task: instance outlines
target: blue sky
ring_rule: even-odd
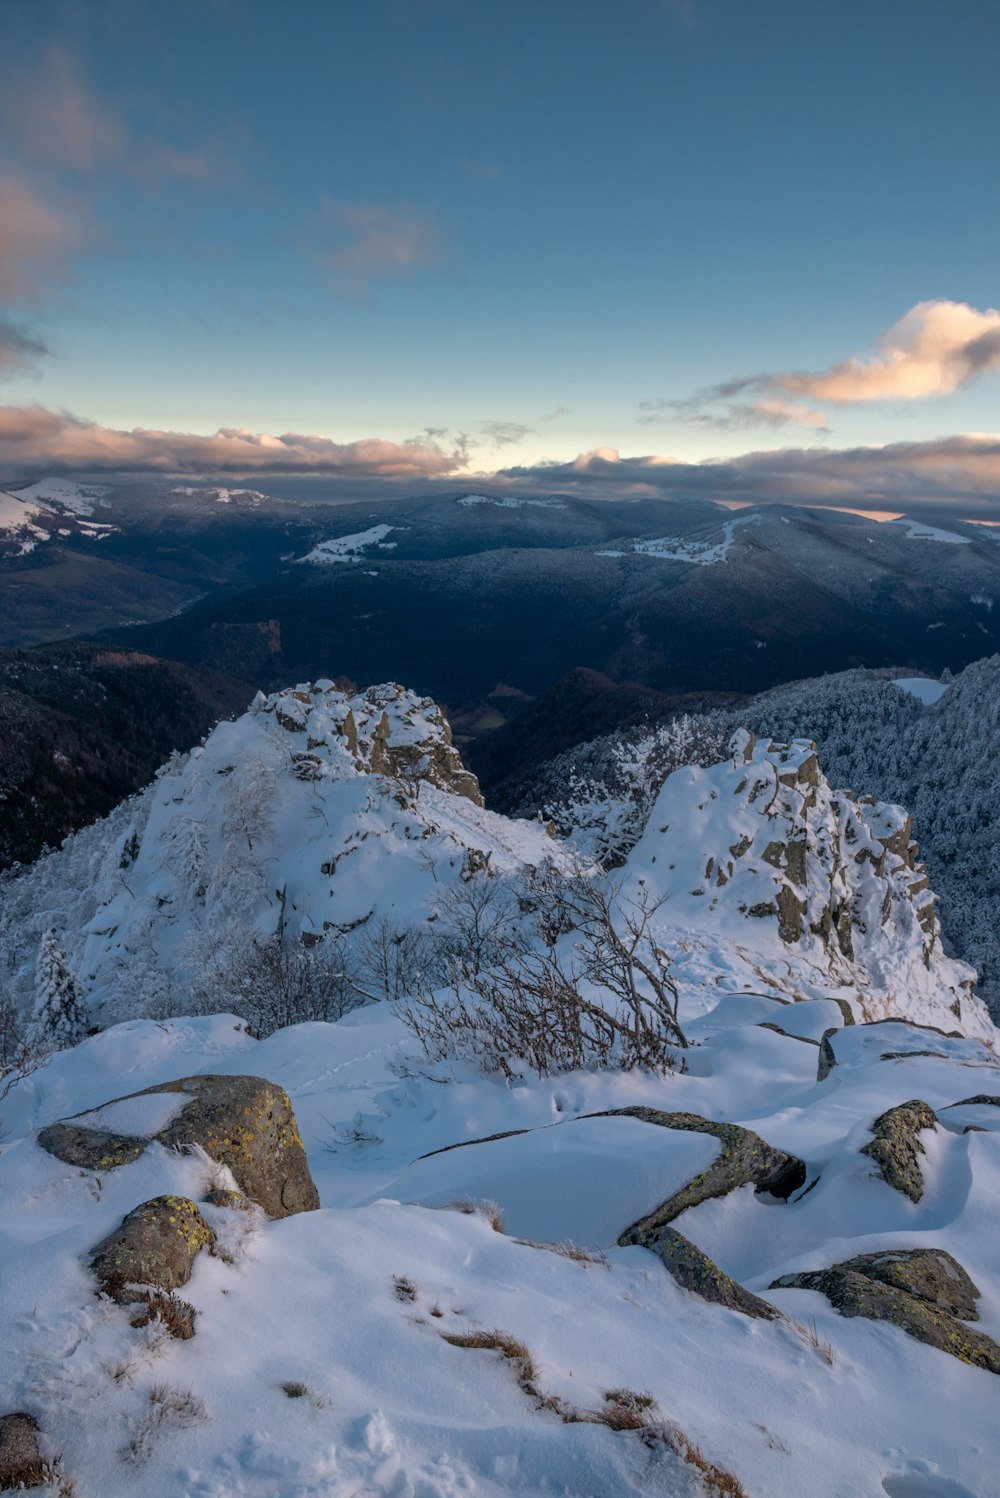
[[[1000,491],[1000,437],[974,447],[972,468],[940,456],[941,440],[1000,431],[999,257],[1000,6],[979,1],[623,0],[615,4],[557,0],[367,0],[363,3],[102,0],[102,4],[10,0],[0,22],[0,458],[1,476],[43,466],[235,471],[244,453],[179,440],[227,431],[325,440],[281,445],[275,470],[408,479],[405,444],[418,481],[521,468],[523,483],[571,482],[578,455],[611,449],[622,456],[621,485],[638,484],[633,458],[670,457],[677,467],[787,450],[804,453],[787,493],[814,494],[819,455],[892,445],[894,457],[868,466],[858,492],[896,494],[901,462],[918,493],[986,502]],[[266,442],[245,471],[266,472]]]

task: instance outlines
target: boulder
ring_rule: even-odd
[[[952,1255],[940,1248],[918,1248],[914,1249],[891,1249],[860,1255],[846,1262],[842,1267],[865,1275],[869,1278],[905,1291],[909,1294],[935,1305],[961,1320],[978,1320],[976,1303],[981,1293],[964,1269]]]
[[[241,1190],[273,1219],[319,1208],[319,1200],[287,1093],[264,1079],[246,1076],[201,1075],[184,1078],[130,1094],[96,1110],[54,1123],[41,1131],[37,1140],[45,1150],[70,1164],[103,1172],[136,1160],[154,1140],[171,1149],[200,1145],[212,1159],[229,1166]],[[118,1118],[129,1118],[126,1106],[140,1099],[151,1099],[164,1094],[177,1095],[175,1115],[144,1137],[120,1125],[117,1131],[106,1126],[100,1117],[116,1108]]]
[[[777,1308],[748,1291],[730,1277],[695,1245],[674,1229],[665,1226],[652,1234],[644,1246],[660,1255],[666,1268],[682,1287],[698,1295],[704,1300],[759,1319],[779,1319],[781,1315]]]
[[[121,1304],[148,1303],[155,1309],[156,1292],[169,1294],[189,1281],[195,1258],[202,1248],[214,1246],[215,1236],[193,1201],[180,1196],[163,1196],[146,1201],[129,1213],[120,1226],[92,1251],[89,1262],[102,1291]]]
[[[806,1181],[806,1168],[804,1162],[769,1145],[755,1133],[738,1125],[714,1122],[699,1115],[682,1112],[667,1112],[640,1106],[632,1106],[584,1116],[624,1116],[637,1118],[660,1127],[711,1134],[721,1142],[720,1153],[710,1166],[649,1214],[625,1230],[618,1241],[621,1246],[637,1243],[646,1246],[648,1240],[682,1212],[711,1198],[723,1196],[747,1184],[753,1184],[756,1190],[786,1199]]]
[[[38,1439],[38,1423],[32,1415],[20,1411],[0,1416],[0,1489],[5,1491],[26,1489],[42,1485],[46,1480],[46,1465],[41,1455]]]
[[[1000,1346],[990,1337],[969,1327],[926,1294],[933,1274],[915,1273],[915,1279],[924,1293],[916,1294],[872,1275],[872,1260],[886,1259],[888,1255],[869,1255],[822,1270],[788,1274],[773,1282],[771,1288],[798,1288],[818,1290],[846,1317],[859,1317],[891,1323],[921,1342],[948,1353],[966,1363],[1000,1375]],[[960,1269],[954,1260],[938,1251],[933,1251]],[[853,1266],[868,1260],[865,1273]],[[901,1275],[908,1273],[904,1265]]]
[[[934,1111],[922,1100],[916,1099],[889,1109],[876,1119],[873,1126],[874,1139],[860,1151],[874,1160],[887,1184],[906,1195],[915,1203],[919,1202],[924,1193],[924,1183],[919,1158],[925,1151],[919,1137],[921,1130],[936,1128],[937,1120]]]

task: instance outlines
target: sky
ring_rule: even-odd
[[[54,471],[322,480],[343,494],[461,484],[610,496],[636,492],[908,507],[929,502],[1000,515],[1000,88],[1000,6],[986,0],[474,0],[170,0],[5,0],[0,30],[0,480]]]

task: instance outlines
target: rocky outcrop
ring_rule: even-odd
[[[618,1239],[619,1245],[639,1244],[647,1247],[658,1231],[687,1209],[711,1198],[718,1197],[751,1183],[758,1192],[766,1192],[785,1200],[806,1181],[806,1168],[804,1162],[769,1145],[753,1132],[735,1124],[718,1123],[687,1112],[668,1112],[636,1106],[583,1116],[600,1117],[633,1117],[657,1126],[712,1135],[720,1141],[721,1151],[709,1167],[645,1217],[627,1228]]]
[[[914,1338],[972,1365],[1000,1375],[1000,1346],[992,1338],[965,1325],[956,1313],[975,1301],[978,1292],[957,1261],[943,1251],[934,1249],[864,1255],[826,1269],[789,1274],[773,1282],[771,1289],[792,1288],[819,1290],[845,1317],[860,1317],[893,1324]],[[955,1270],[958,1278],[950,1281]]]
[[[32,1415],[20,1411],[0,1416],[0,1490],[6,1491],[27,1489],[40,1486],[46,1481],[46,1465],[40,1452],[38,1436],[38,1423]]]
[[[299,778],[316,779],[324,774],[324,760],[313,752],[337,743],[348,752],[358,773],[379,775],[411,784],[423,780],[484,806],[477,778],[465,768],[452,742],[451,728],[437,704],[394,683],[381,684],[353,697],[336,689],[331,681],[321,680],[257,699],[254,711],[274,714],[276,721],[290,733],[305,736],[305,750],[294,754]]]
[[[213,1247],[216,1237],[193,1202],[186,1198],[172,1195],[151,1199],[132,1210],[119,1227],[91,1251],[90,1265],[102,1292],[122,1305],[146,1303],[151,1311],[143,1320],[158,1312],[175,1335],[186,1337],[193,1335],[193,1311],[182,1303],[177,1326],[166,1308],[169,1296],[189,1280],[195,1258],[204,1247]]]
[[[58,1122],[40,1131],[39,1144],[51,1154],[75,1166],[104,1171],[125,1165],[139,1157],[154,1140],[172,1149],[200,1145],[212,1159],[229,1167],[241,1190],[271,1218],[281,1218],[318,1208],[319,1200],[287,1093],[272,1083],[257,1077],[205,1075],[185,1078],[133,1093],[91,1112]],[[162,1094],[178,1094],[181,1106],[168,1124],[145,1137],[109,1130],[101,1125],[101,1115],[120,1105]]]
[[[773,1306],[745,1289],[723,1271],[695,1245],[674,1229],[667,1227],[654,1231],[645,1242],[645,1246],[660,1256],[666,1268],[681,1286],[707,1301],[758,1319],[779,1319],[781,1313]]]
[[[873,1124],[874,1139],[860,1151],[874,1161],[887,1184],[906,1195],[914,1203],[920,1202],[924,1191],[924,1182],[919,1158],[925,1151],[919,1137],[921,1130],[936,1128],[936,1114],[926,1103],[918,1099],[898,1105],[879,1116]]]

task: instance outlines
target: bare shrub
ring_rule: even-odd
[[[329,935],[312,946],[276,934],[266,939],[251,937],[235,947],[223,948],[209,961],[199,981],[197,995],[203,1013],[236,1011],[245,1020],[249,1035],[260,1040],[280,1029],[306,1021],[335,1021],[364,1002],[354,983],[344,940]]]
[[[447,988],[424,988],[395,1007],[432,1062],[455,1058],[469,1059],[513,1079],[523,1065],[539,1076],[590,1067],[625,1069],[643,1067],[663,1073],[676,1068],[676,1050],[688,1045],[678,1018],[678,989],[669,972],[669,956],[654,938],[650,922],[659,905],[643,892],[628,898],[607,882],[577,878],[557,886],[559,904],[558,923],[573,921],[572,939],[559,940],[554,929],[541,929],[542,946],[517,947],[480,972],[455,971]]]
[[[424,983],[444,982],[447,978],[447,954],[439,932],[413,925],[397,926],[386,917],[368,921],[355,939],[352,954],[356,968],[355,979],[356,991],[365,998],[394,1001],[402,999]]]
[[[149,1457],[158,1441],[172,1430],[186,1429],[208,1421],[209,1415],[204,1402],[191,1390],[160,1383],[152,1386],[148,1392],[147,1405],[129,1420],[129,1439],[121,1454],[124,1460],[131,1465],[142,1465]]]
[[[7,1098],[16,1086],[47,1063],[53,1052],[53,1047],[38,1034],[33,1034],[23,1021],[13,1001],[5,997],[0,997],[0,1102]]]

